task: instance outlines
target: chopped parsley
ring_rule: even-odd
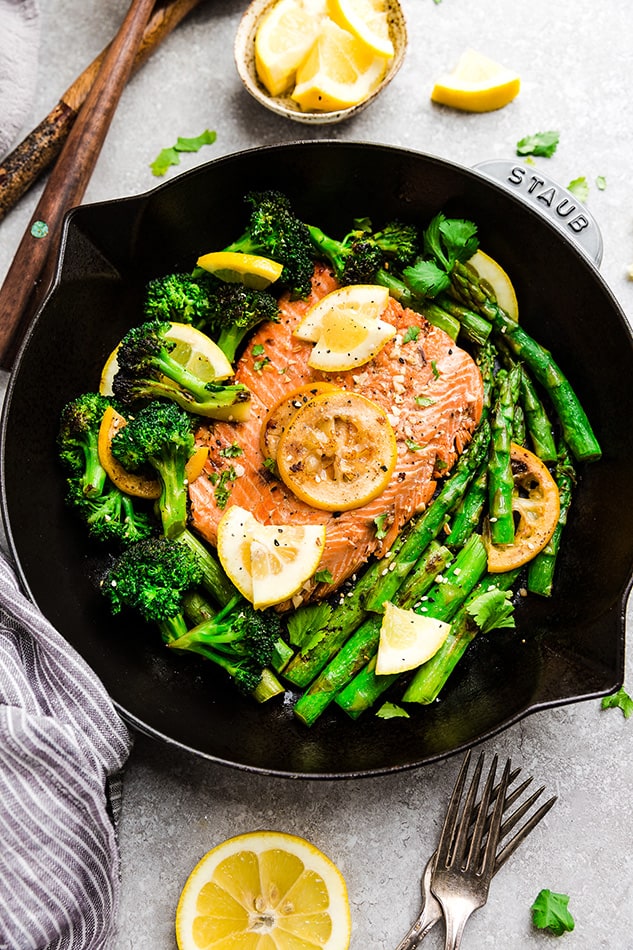
[[[609,696],[604,697],[601,702],[602,709],[613,708],[619,708],[627,720],[633,713],[633,700],[622,686],[617,692]]]
[[[265,347],[261,344],[255,344],[252,348],[251,352],[254,357],[262,356],[265,352]]]
[[[328,584],[332,582],[333,577],[329,569],[324,569],[320,570],[317,570],[314,576],[315,582],[320,583],[324,583]]]
[[[589,196],[589,186],[586,177],[582,176],[571,181],[568,185],[568,190],[573,194],[581,201],[586,202]]]
[[[597,176],[595,181],[597,189],[603,191],[605,190],[607,185],[605,176]]]
[[[553,892],[542,888],[532,906],[532,918],[534,926],[540,929],[549,929],[556,937],[573,930],[576,924],[568,908],[569,896]]]
[[[386,512],[374,518],[375,531],[375,535],[378,540],[381,540],[385,538],[387,534],[387,514]]]
[[[419,444],[411,439],[405,439],[405,442],[409,450],[414,452],[422,450],[424,446]]]
[[[556,131],[550,131],[546,132],[540,132],[533,135],[526,136],[517,142],[516,149],[517,155],[530,155],[542,157],[551,157],[554,153],[559,143],[560,133]]]
[[[440,372],[437,366],[436,360],[432,360],[431,363],[431,367],[433,375],[436,379],[440,377]]]
[[[401,707],[391,702],[386,702],[376,711],[376,717],[384,719],[399,718],[410,718],[409,713]]]
[[[225,458],[235,458],[239,457],[243,454],[243,450],[238,443],[232,443],[231,445],[221,449],[219,452],[219,455]]]
[[[403,344],[406,344],[410,342],[414,342],[418,339],[421,329],[419,326],[411,325],[407,329],[403,337]]]
[[[237,472],[233,466],[229,466],[220,473],[214,472],[209,477],[211,482],[214,486],[214,497],[218,508],[223,509],[225,508],[229,500],[232,487],[232,482],[236,480],[237,476]]]
[[[511,591],[505,591],[493,587],[478,595],[466,606],[467,611],[472,617],[482,633],[504,627],[514,627],[513,606],[510,599],[512,595]]]
[[[255,372],[261,372],[270,362],[269,357],[265,355],[265,347],[261,344],[254,344],[251,351],[254,358],[253,368]]]
[[[414,401],[418,407],[423,408],[431,406],[435,404],[436,400],[432,398],[425,396],[415,396]]]
[[[169,167],[180,164],[180,153],[185,152],[197,152],[202,146],[213,144],[216,140],[216,131],[206,130],[199,135],[198,137],[188,138],[179,137],[174,145],[168,148],[162,149],[158,155],[150,165],[153,175],[159,177],[164,176]]]

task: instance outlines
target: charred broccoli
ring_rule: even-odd
[[[189,323],[199,328],[204,327],[209,311],[209,298],[211,287],[203,275],[194,278],[190,273],[171,273],[166,275],[152,279],[146,286],[143,312],[147,321],[178,322]]]
[[[101,543],[127,546],[149,537],[154,532],[156,525],[151,515],[136,508],[133,499],[115,486],[110,480],[106,479],[103,490],[99,495],[85,496],[79,481],[75,479],[69,479],[68,485],[67,502],[74,509],[85,524],[90,538]]]
[[[309,225],[308,230],[316,252],[330,263],[338,280],[343,284],[366,283],[376,283],[380,272],[392,264],[399,268],[404,267],[413,262],[418,251],[417,232],[414,226],[395,221],[388,223],[381,231],[373,231],[370,219],[362,219],[355,222],[355,227],[340,242],[326,234],[318,227]]]
[[[81,492],[86,496],[97,496],[101,494],[106,480],[106,473],[100,461],[98,451],[98,440],[99,430],[104,413],[110,402],[108,398],[93,392],[82,395],[65,405],[62,411],[57,441],[59,457],[74,479],[78,480]]]
[[[195,449],[192,417],[173,402],[155,400],[146,405],[122,427],[118,430],[111,442],[111,449],[114,456],[129,472],[137,471],[149,465],[157,471],[161,484],[161,493],[158,503],[162,520],[163,532],[167,538],[174,538],[184,531],[187,521],[187,495],[186,464]]]
[[[218,280],[216,289],[210,291],[207,321],[208,332],[223,351],[230,362],[234,362],[238,348],[249,332],[264,321],[279,321],[279,310],[276,298],[270,292],[252,289],[236,283],[227,283]]]
[[[176,345],[167,335],[171,326],[169,322],[154,320],[133,328],[125,335],[117,351],[118,370],[113,381],[113,394],[127,406],[141,400],[164,398],[174,402],[187,411],[200,415],[213,417],[218,410],[246,402],[250,399],[249,389],[240,384],[227,384],[220,382],[206,382],[187,369],[171,355]]]

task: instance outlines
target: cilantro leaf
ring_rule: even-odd
[[[600,175],[596,177],[595,181],[597,189],[602,191],[605,190],[607,185],[605,176]]]
[[[375,536],[379,541],[385,538],[387,534],[388,524],[388,516],[386,512],[379,515],[374,518],[375,532]]]
[[[559,143],[560,133],[556,131],[551,131],[547,132],[540,132],[533,135],[526,136],[517,142],[516,149],[517,155],[533,155],[543,157],[551,157],[554,153]]]
[[[288,614],[287,624],[288,634],[290,643],[296,647],[305,647],[307,639],[320,631],[329,618],[332,608],[327,602],[323,601],[313,604],[307,604]]]
[[[513,615],[514,608],[510,599],[512,595],[512,591],[504,591],[494,587],[475,596],[466,606],[467,613],[472,617],[482,633],[501,628],[511,628],[515,626],[515,621]]]
[[[421,330],[419,326],[414,325],[410,325],[406,330],[403,339],[403,345],[410,342],[414,342],[417,340]]]
[[[330,570],[326,568],[315,571],[314,578],[315,582],[319,583],[323,583],[330,584],[333,580],[333,576]]]
[[[415,295],[433,298],[450,286],[450,280],[447,273],[431,260],[419,260],[414,264],[403,269],[403,276]]]
[[[180,163],[180,153],[185,152],[197,152],[202,146],[213,144],[216,140],[216,131],[206,130],[198,136],[190,138],[178,137],[176,144],[170,147],[162,149],[156,158],[150,165],[153,174],[158,177],[165,175],[169,167]]]
[[[539,893],[531,908],[534,926],[540,929],[548,929],[556,936],[561,936],[567,931],[572,931],[576,923],[568,909],[569,898],[567,895],[559,894],[543,888]]]
[[[445,219],[440,224],[440,231],[449,256],[449,260],[451,264],[457,261],[465,262],[475,253],[478,247],[477,228],[473,222],[461,219]]]
[[[578,198],[581,202],[586,202],[589,196],[589,186],[586,177],[582,176],[571,181],[568,185],[568,190]]]
[[[376,717],[385,719],[398,718],[410,718],[409,713],[401,707],[391,702],[385,702],[376,712]]]
[[[601,709],[614,708],[620,708],[625,718],[629,718],[633,713],[633,700],[622,686],[617,692],[609,696],[603,697],[601,704]]]

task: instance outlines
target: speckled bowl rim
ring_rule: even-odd
[[[306,124],[329,124],[336,123],[356,115],[372,103],[389,84],[400,68],[406,53],[408,41],[406,22],[399,0],[386,0],[391,38],[394,44],[395,52],[383,80],[370,96],[358,104],[348,108],[329,112],[305,112],[287,95],[274,97],[269,94],[259,80],[256,72],[254,47],[256,31],[261,17],[279,0],[253,0],[243,15],[237,30],[234,45],[234,55],[237,71],[246,89],[252,97],[269,110],[288,119]]]

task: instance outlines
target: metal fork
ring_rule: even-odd
[[[431,889],[431,878],[437,852],[433,852],[426,865],[421,883],[422,895],[422,910],[395,950],[413,950],[442,917],[442,907]],[[494,869],[495,875],[530,833],[546,815],[556,800],[555,795],[536,810],[516,834],[497,852]],[[529,811],[546,789],[543,784],[519,806],[501,825],[500,840],[504,839]],[[504,814],[514,805],[532,783],[533,779],[529,777],[505,797]],[[522,769],[515,769],[510,773],[508,785],[511,785],[520,773]],[[491,800],[495,800],[500,790],[498,785],[493,789]],[[486,820],[487,827],[491,823],[489,814]]]

